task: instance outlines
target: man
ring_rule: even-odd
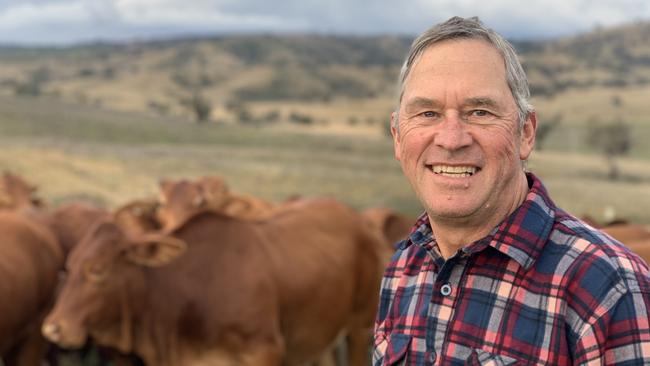
[[[534,147],[537,119],[529,100],[526,76],[511,45],[475,18],[465,19],[455,17],[424,32],[413,44],[401,72],[399,108],[392,115],[391,129],[394,140],[395,155],[426,211],[419,219],[412,234],[401,243],[385,273],[375,331],[373,365],[503,365],[514,364],[555,365],[650,364],[650,283],[648,266],[617,241],[589,227],[554,205],[538,177],[524,171],[524,164]]]

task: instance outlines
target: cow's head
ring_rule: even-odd
[[[92,228],[94,223],[107,217],[109,213],[104,209],[87,203],[77,202],[73,202],[58,206],[51,214],[52,219],[51,226],[57,237],[66,256],[66,258],[71,251],[80,241],[86,232]]]
[[[110,218],[97,224],[72,251],[66,264],[68,274],[54,308],[43,324],[42,330],[45,337],[64,348],[75,348],[83,346],[88,336],[92,337],[100,344],[118,348],[124,352],[132,352],[132,327],[134,320],[142,309],[138,308],[146,289],[145,268],[159,267],[171,262],[185,252],[186,244],[179,239],[159,234],[150,234],[131,236],[127,234]]]
[[[374,228],[378,230],[393,250],[395,244],[408,237],[412,227],[416,221],[416,219],[399,213],[391,209],[382,207],[373,207],[365,210],[361,213],[364,217]]]
[[[222,212],[229,199],[230,194],[224,181],[217,177],[203,177],[196,181],[189,181],[185,180],[175,181],[164,181],[160,182],[160,206],[157,211],[158,219],[164,230],[168,232],[179,227],[189,219],[199,213],[209,211],[218,212]]]
[[[44,205],[42,200],[36,195],[36,187],[26,182],[24,179],[17,175],[8,172],[4,172],[0,180],[0,208],[11,209],[26,209],[38,207],[42,207]]]
[[[130,202],[116,209],[113,215],[117,224],[126,232],[133,234],[142,234],[159,230],[161,226],[157,216],[157,211],[160,205],[158,201],[154,199],[144,199]]]

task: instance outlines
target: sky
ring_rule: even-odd
[[[238,33],[301,33],[375,35],[381,34],[416,35],[432,25],[453,16],[479,16],[485,23],[510,39],[549,39],[586,32],[599,27],[613,26],[641,20],[650,20],[650,0],[329,0],[0,0],[0,45],[66,45],[99,41],[106,42],[142,40]]]

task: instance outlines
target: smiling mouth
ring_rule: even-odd
[[[480,168],[472,166],[459,166],[437,165],[429,165],[428,167],[432,170],[434,174],[443,176],[447,177],[458,178],[470,177],[480,171]]]

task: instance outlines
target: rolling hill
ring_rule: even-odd
[[[62,48],[0,48],[0,93],[6,95],[44,95],[70,102],[99,106],[106,109],[195,118],[197,105],[203,103],[206,119],[224,122],[272,122],[292,120],[321,125],[372,126],[379,132],[393,106],[394,88],[400,65],[412,39],[408,37],[382,36],[373,37],[302,35],[236,35],[220,37],[112,44],[91,44]],[[650,23],[636,23],[616,28],[598,30],[566,39],[532,42],[516,42],[529,77],[536,105],[543,116],[562,115],[565,122],[584,123],[594,118],[612,118],[619,115],[633,122],[643,121],[650,111],[645,97],[650,90]],[[623,110],[612,108],[613,104],[624,106]]]

